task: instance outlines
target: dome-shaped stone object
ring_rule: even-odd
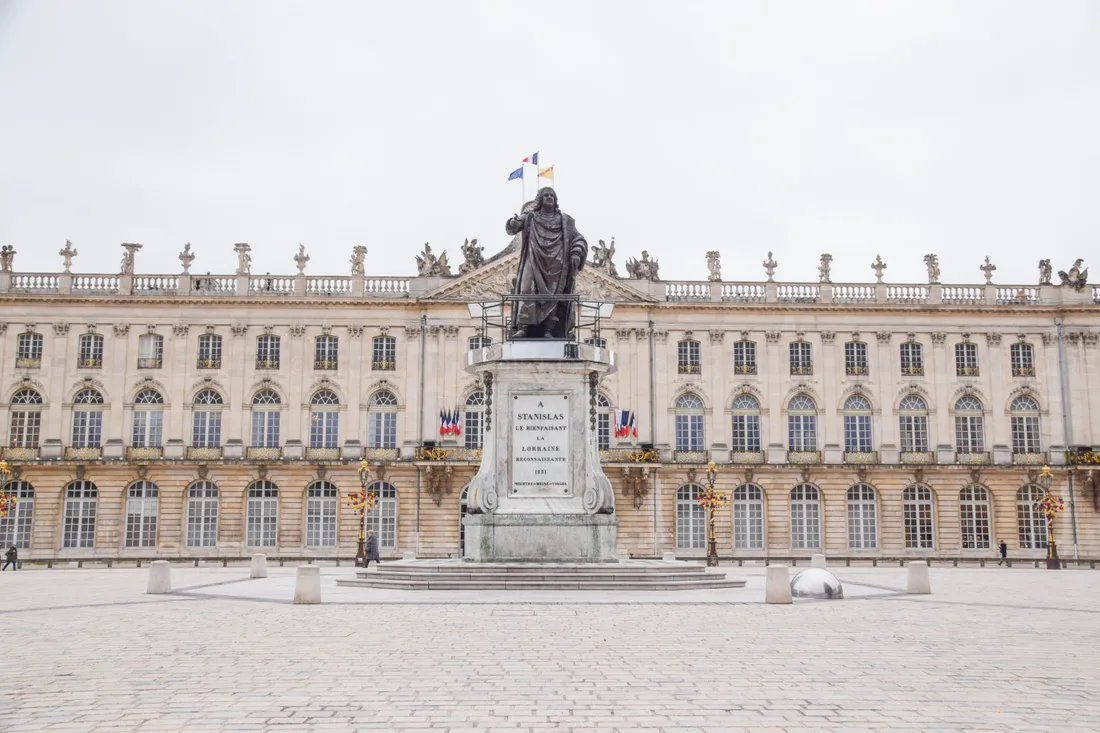
[[[843,589],[839,580],[830,571],[820,568],[811,568],[799,572],[791,581],[791,592],[793,597],[800,598],[843,599]]]

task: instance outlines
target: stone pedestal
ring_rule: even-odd
[[[615,547],[617,528],[617,517],[605,514],[468,514],[464,521],[466,558],[487,561],[607,562],[615,560]]]

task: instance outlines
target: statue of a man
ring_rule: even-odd
[[[544,187],[536,195],[534,208],[512,217],[506,223],[506,232],[511,235],[522,232],[520,255],[514,294],[544,296],[569,295],[574,292],[576,276],[584,266],[588,250],[587,242],[577,230],[574,218],[560,211],[556,194],[552,188]],[[570,302],[549,298],[519,302],[515,308],[513,338],[567,338],[572,328],[573,309]]]

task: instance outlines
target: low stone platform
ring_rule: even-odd
[[[375,569],[357,570],[355,578],[337,579],[338,586],[401,590],[540,590],[658,591],[742,588],[747,582],[742,579],[728,579],[723,571],[709,571],[700,563],[644,561],[625,561],[609,565],[585,563],[475,563],[456,560],[422,560],[383,563]]]

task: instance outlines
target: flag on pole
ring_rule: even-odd
[[[508,181],[516,179],[523,179],[523,168],[522,166],[511,172],[508,177]]]
[[[635,416],[632,412],[631,414],[629,423],[632,436],[636,439],[638,436],[637,424],[636,421]]]
[[[629,433],[628,427],[630,419],[630,412],[625,410],[616,409],[616,424],[615,437],[620,438],[627,437]]]
[[[538,163],[539,152],[537,150],[535,153],[527,157],[522,160],[523,163],[528,163],[537,167]]]
[[[462,434],[461,413],[457,407],[456,407],[453,414],[453,434],[456,436],[461,436]]]
[[[538,178],[546,178],[553,181],[554,177],[554,165],[546,168],[539,168]]]
[[[445,427],[446,421],[444,411],[440,409],[439,418],[439,432],[440,436],[445,435]]]

